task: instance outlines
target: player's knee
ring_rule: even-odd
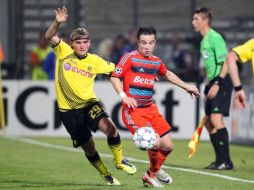
[[[115,137],[118,133],[114,125],[112,124],[114,123],[109,122],[106,128],[106,136],[109,137]]]
[[[169,153],[173,151],[174,146],[170,146],[166,147],[162,147],[161,150],[165,152],[168,152]]]
[[[112,126],[109,131],[107,135],[109,137],[115,137],[119,134],[118,133],[117,129],[113,126]]]
[[[167,152],[171,152],[173,150],[174,146],[174,144],[170,141],[166,142],[165,144],[165,142],[160,144],[160,146],[161,144],[160,149]]]
[[[108,137],[114,137],[118,134],[116,129],[112,121],[107,118],[105,118],[101,120],[99,124],[99,127],[102,132]]]
[[[95,149],[91,150],[89,149],[88,149],[84,150],[84,151],[87,156],[93,156],[95,154],[96,150]]]
[[[211,122],[210,117],[206,120],[205,125],[205,127],[210,135],[211,131],[212,133],[213,127],[213,126]]]
[[[210,120],[212,125],[215,127],[217,127],[224,126],[223,119],[222,115],[220,114],[211,114]]]
[[[168,144],[167,151],[171,151],[170,152],[174,149],[174,144],[172,142]]]

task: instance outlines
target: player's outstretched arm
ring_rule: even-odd
[[[52,24],[51,25],[48,29],[45,35],[45,38],[49,41],[52,46],[57,45],[59,43],[60,39],[57,35],[57,30],[61,23],[66,22],[67,18],[68,18],[68,14],[67,10],[65,6],[61,7],[63,8],[58,8],[58,9],[54,11],[56,15],[56,17]]]
[[[198,97],[200,94],[198,89],[194,86],[188,84],[181,80],[177,75],[172,72],[168,70],[166,75],[165,78],[170,82],[182,88],[183,89],[193,97]]]
[[[119,78],[113,77],[112,78],[111,76],[110,81],[112,84],[116,92],[121,96],[122,100],[124,103],[125,104],[130,108],[134,108],[137,107],[137,103],[135,99],[131,97],[128,97],[124,92],[122,86],[122,84]]]

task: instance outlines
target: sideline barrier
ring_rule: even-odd
[[[42,81],[38,82],[32,81],[27,81],[5,80],[3,83],[3,94],[7,112],[6,115],[6,134],[9,135],[19,136],[23,135],[34,136],[69,136],[59,119],[59,115],[56,106],[55,88],[53,82],[47,81]],[[187,93],[178,87],[174,86],[167,82],[158,82],[155,86],[155,90],[154,99],[161,113],[172,126],[172,134],[173,138],[184,139],[190,139],[193,132],[196,126],[196,99],[192,99]],[[99,98],[120,132],[122,137],[129,137],[131,136],[121,121],[121,100],[114,90],[110,82],[108,81],[95,81],[95,92]],[[96,136],[101,136],[101,133],[96,133]]]

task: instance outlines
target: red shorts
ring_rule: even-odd
[[[161,137],[168,133],[171,128],[171,127],[159,112],[155,104],[151,104],[153,105],[147,107],[141,108],[137,108],[131,109],[124,105],[123,104],[122,113],[122,118],[125,125],[129,130],[133,135],[137,129],[142,127],[151,126]]]

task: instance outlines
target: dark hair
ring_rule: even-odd
[[[139,41],[140,36],[143,35],[154,35],[156,39],[156,30],[153,26],[149,26],[147,27],[139,27],[137,34],[137,38]]]
[[[202,7],[197,9],[196,9],[193,14],[201,14],[203,19],[208,19],[208,22],[210,26],[211,24],[211,20],[212,22],[213,16],[211,11],[212,10],[206,7]]]

